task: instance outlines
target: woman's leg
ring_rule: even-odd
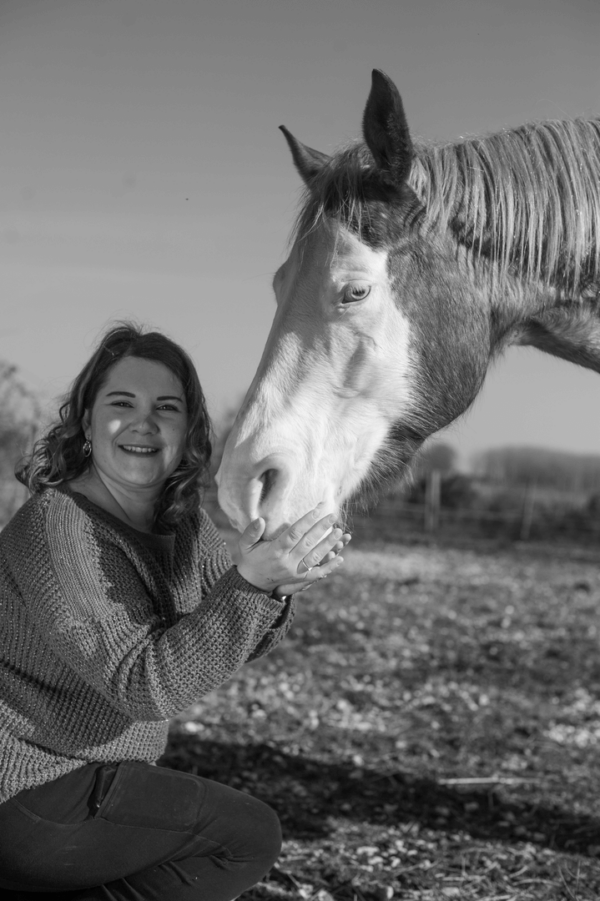
[[[56,892],[69,901],[222,901],[229,901],[257,882],[268,870],[279,853],[281,839],[278,819],[270,808],[242,792],[191,775],[136,762],[126,762],[114,768],[91,766],[20,795],[0,807],[0,887],[13,891],[4,893],[14,901],[25,901],[40,892]],[[103,798],[96,790],[105,776]]]

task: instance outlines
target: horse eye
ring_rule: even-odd
[[[349,285],[345,288],[342,300],[343,303],[347,303],[359,301],[365,299],[369,294],[371,290],[371,286],[359,285]]]

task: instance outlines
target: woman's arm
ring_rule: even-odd
[[[137,569],[107,527],[84,513],[71,499],[63,497],[43,511],[36,505],[32,515],[19,517],[3,540],[3,548],[30,620],[43,636],[43,640],[66,667],[110,701],[113,706],[134,720],[163,720],[181,711],[207,692],[223,683],[252,655],[281,616],[286,604],[252,587],[231,566],[219,577],[197,608],[169,627],[162,621]]]

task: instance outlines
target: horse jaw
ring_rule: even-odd
[[[266,518],[269,538],[323,500],[328,511],[336,512],[370,475],[371,468],[394,426],[412,408],[412,373],[409,323],[395,302],[389,283],[386,251],[371,249],[343,228],[321,225],[299,250],[297,244],[274,280],[278,309],[259,368],[228,439],[217,478],[220,504],[234,526],[241,530],[258,515]],[[344,304],[341,299],[348,283],[369,284],[370,293],[364,302]]]

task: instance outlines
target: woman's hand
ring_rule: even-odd
[[[321,518],[322,504],[289,527],[275,539],[267,541],[261,540],[266,525],[262,517],[254,520],[239,538],[237,552],[234,557],[239,573],[251,584],[264,591],[275,591],[281,596],[308,588],[313,583],[325,577],[339,567],[344,560],[337,554],[350,541],[350,535],[343,533],[341,529],[333,527],[336,517],[332,514]]]

